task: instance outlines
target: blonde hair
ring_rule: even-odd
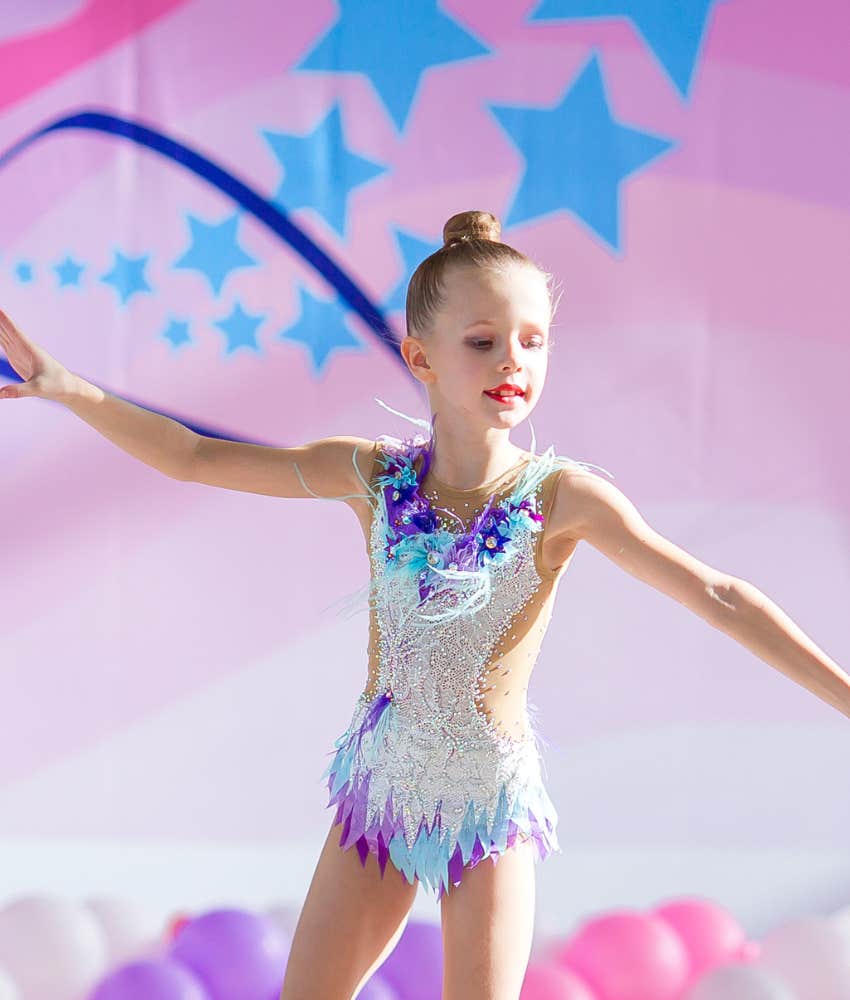
[[[406,299],[406,319],[408,335],[421,336],[431,330],[436,315],[444,303],[444,280],[448,267],[464,267],[496,270],[505,269],[511,265],[529,267],[538,272],[545,280],[550,306],[550,316],[554,314],[551,284],[552,276],[524,254],[500,240],[501,226],[497,217],[490,212],[480,211],[465,211],[451,216],[443,227],[443,246],[420,263],[410,279]]]

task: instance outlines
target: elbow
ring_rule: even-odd
[[[706,581],[705,592],[707,604],[706,619],[721,630],[733,620],[739,619],[743,612],[752,602],[748,591],[754,589],[745,581],[727,574],[717,574]]]
[[[198,441],[193,442],[192,446],[183,452],[180,456],[180,458],[166,473],[170,478],[178,481],[189,482],[196,482],[198,451]]]

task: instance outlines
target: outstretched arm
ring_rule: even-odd
[[[681,603],[715,627],[722,630],[765,661],[850,719],[850,677],[783,612],[771,599],[747,581],[710,567],[658,533],[645,521],[632,502],[618,488],[592,472],[567,470],[562,472],[551,514],[550,533],[585,540],[626,571]]]
[[[348,436],[328,437],[297,446],[279,448],[206,437],[174,420],[109,393],[69,370],[28,337],[0,309],[0,347],[23,382],[0,386],[0,399],[39,398],[60,402],[122,450],[171,478],[277,497],[343,499],[363,495],[376,445],[372,440]]]

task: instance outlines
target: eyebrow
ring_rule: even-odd
[[[479,325],[496,325],[495,320],[481,319],[480,320],[476,320],[465,326],[463,329],[466,330]],[[545,334],[546,328],[540,326],[536,323],[531,322],[527,325],[534,327],[535,331],[542,334]]]

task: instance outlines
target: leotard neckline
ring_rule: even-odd
[[[435,475],[434,475],[430,467],[425,477],[429,487],[425,492],[435,489],[441,494],[448,494],[465,497],[482,495],[487,496],[497,491],[498,487],[510,481],[515,475],[523,463],[528,464],[531,460],[531,456],[524,454],[510,467],[500,474],[487,482],[475,487],[463,489],[448,484]],[[421,471],[417,468],[417,474]]]

